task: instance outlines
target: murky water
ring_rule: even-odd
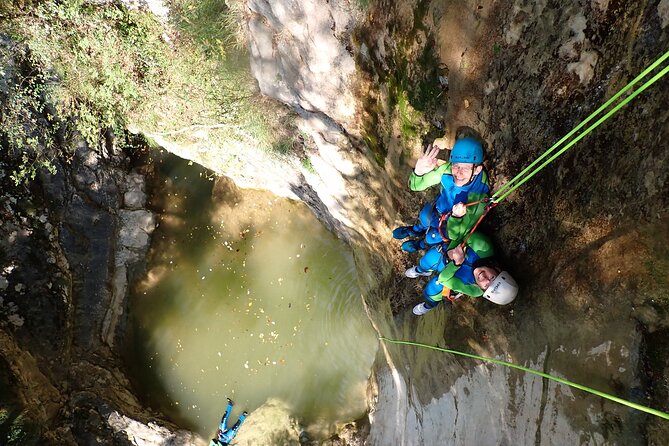
[[[326,231],[304,205],[257,191],[236,191],[224,185],[213,185],[196,167],[173,161],[171,165],[163,165],[169,176],[159,196],[154,197],[153,205],[166,210],[155,234],[148,273],[131,300],[131,313],[133,321],[131,355],[137,381],[152,407],[158,408],[207,437],[212,434],[224,409],[227,395],[236,402],[233,418],[244,409],[251,412],[269,399],[282,400],[293,414],[326,435],[332,423],[354,419],[365,412],[365,386],[377,346],[376,338],[364,314],[353,261],[347,246]]]

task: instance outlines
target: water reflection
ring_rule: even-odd
[[[163,168],[170,170],[168,179],[153,204],[166,211],[155,234],[148,273],[133,297],[131,312],[134,322],[134,366],[140,385],[151,403],[195,429],[204,436],[211,435],[224,408],[226,395],[236,400],[234,417],[243,409],[252,411],[271,398],[283,400],[294,414],[308,422],[326,426],[358,417],[365,411],[365,387],[377,343],[362,308],[353,260],[346,246],[323,228],[303,204],[277,198],[259,191],[239,192],[222,182],[212,190],[212,182],[201,176],[196,168],[181,162]]]

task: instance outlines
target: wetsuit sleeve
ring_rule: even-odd
[[[442,271],[439,275],[438,282],[445,286],[449,288],[447,284],[454,276],[454,275],[460,267],[456,265],[451,260]]]
[[[438,280],[443,286],[449,289],[453,292],[462,293],[473,297],[481,296],[484,292],[475,284],[465,284],[459,278],[455,277],[455,274],[458,270],[460,268],[451,261],[446,268],[440,273]]]
[[[416,175],[413,170],[409,178],[409,188],[413,191],[422,191],[441,182],[441,178],[443,174],[451,174],[451,163],[447,162],[439,166],[433,170],[421,176]]]
[[[475,284],[466,284],[456,277],[452,277],[448,286],[452,292],[457,292],[462,293],[468,296],[475,297],[479,297],[483,295],[483,290]]]
[[[483,234],[479,232],[474,232],[467,242],[468,249],[473,249],[479,258],[485,258],[492,257],[494,254],[493,245],[489,238]]]

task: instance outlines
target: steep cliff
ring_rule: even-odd
[[[40,168],[32,181],[16,183],[13,177],[18,170],[26,169],[24,157],[32,152],[26,145],[20,153],[4,149],[0,162],[0,181],[2,192],[2,225],[0,229],[0,342],[2,349],[0,393],[3,397],[0,406],[0,443],[11,445],[35,444],[41,439],[49,444],[126,444],[133,435],[136,441],[187,444],[198,440],[195,436],[168,423],[156,424],[150,421],[155,414],[143,407],[134,394],[121,358],[127,319],[127,297],[129,284],[140,274],[155,222],[154,214],[146,209],[145,176],[133,167],[132,157],[120,150],[113,135],[107,135],[108,145],[92,150],[80,137],[70,156],[51,159],[54,174]],[[30,75],[39,70],[25,58],[25,47],[3,35],[0,39],[0,57],[3,62],[3,77],[0,92],[4,121],[3,145],[8,143],[11,105],[19,103],[15,86],[31,85]],[[46,115],[50,112],[41,95],[35,95],[34,102],[26,103],[20,111],[29,136],[38,139],[31,125],[41,125],[48,134],[52,124]],[[50,145],[64,144],[61,134],[56,134]]]
[[[669,274],[668,153],[668,80],[661,80],[503,202],[486,220],[482,229],[493,236],[506,264],[523,288],[516,302],[504,308],[476,299],[456,301],[418,319],[410,313],[424,283],[403,278],[403,271],[418,259],[403,253],[389,235],[394,226],[412,221],[429,194],[410,194],[404,185],[423,144],[443,134],[452,142],[458,133],[474,133],[483,138],[495,188],[499,188],[669,47],[669,7],[666,0],[535,2],[521,0],[445,2],[425,0],[354,2],[343,0],[247,1],[251,65],[262,92],[294,108],[307,143],[301,159],[275,156],[248,146],[220,149],[204,136],[187,145],[149,128],[135,128],[170,150],[231,178],[241,187],[261,187],[308,204],[325,225],[353,246],[369,318],[379,333],[509,360],[663,410],[669,410],[667,346]],[[2,176],[3,203],[0,343],[2,347],[2,435],[13,431],[25,445],[41,436],[57,444],[198,444],[201,440],[160,419],[133,396],[117,347],[124,330],[127,279],[140,269],[153,217],[143,209],[143,179],[110,139],[108,147],[95,151],[82,143],[68,163],[56,164],[57,175],[42,173],[30,188],[14,186],[7,173]],[[540,378],[415,347],[381,344],[370,381],[367,444],[662,444],[668,430],[666,422]],[[16,45],[3,37],[3,102],[20,64],[9,64]],[[330,444],[355,444],[360,436],[343,434]],[[3,171],[8,173],[21,160],[3,155]]]
[[[658,408],[667,408],[666,364],[660,339],[667,326],[666,275],[667,198],[667,80],[663,80],[540,173],[493,212],[483,229],[494,235],[506,261],[524,289],[515,304],[502,309],[477,300],[459,301],[419,319],[409,314],[410,304],[419,301],[419,288],[398,277],[416,258],[401,255],[382,227],[413,220],[422,198],[411,197],[402,189],[422,142],[444,133],[452,142],[458,131],[475,131],[486,140],[490,171],[498,188],[667,50],[667,11],[664,2],[462,2],[458,4],[424,1],[388,2],[373,2],[350,34],[342,31],[337,13],[328,13],[330,33],[356,58],[357,73],[350,83],[358,100],[357,121],[339,120],[351,141],[363,139],[382,172],[374,180],[386,183],[384,218],[370,237],[394,248],[382,254],[395,268],[375,271],[367,298],[371,316],[384,334],[511,360]],[[661,443],[664,423],[608,402],[531,376],[411,347],[390,346],[380,351],[372,382],[373,406],[368,444],[500,444],[570,442],[629,444]],[[322,19],[311,14],[319,2],[283,2],[271,6],[263,2],[254,9],[251,32],[268,50],[252,52],[262,91],[296,107],[306,107],[300,90],[313,84],[304,38]],[[320,102],[329,105],[316,111],[338,120],[338,102],[349,96],[345,88],[332,100],[307,101],[306,108]],[[331,2],[319,11],[348,9],[348,3]],[[355,224],[360,217],[348,211],[347,218]],[[293,79],[292,86],[278,85],[283,78]],[[352,196],[357,177],[348,177]],[[282,40],[270,45],[268,33]],[[321,54],[344,54],[329,49]]]

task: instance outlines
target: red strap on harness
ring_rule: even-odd
[[[444,241],[448,241],[450,239],[442,232],[442,225],[448,218],[451,214],[451,210],[441,216],[438,225],[438,231],[440,235]],[[492,207],[496,206],[496,203],[492,202],[487,206],[485,211],[476,223],[471,231],[465,240],[465,244],[469,237],[474,231],[479,224]],[[487,202],[490,200],[487,198],[484,199],[465,204],[465,208],[466,207],[477,205],[483,202]],[[464,243],[461,245],[464,246]]]
[[[463,293],[459,293],[453,294],[450,291],[448,296],[446,296],[447,298],[450,302],[454,302],[459,299],[463,296]]]
[[[488,212],[498,204],[488,198],[485,199],[465,204],[466,207],[478,204],[482,202],[486,202],[488,203],[484,212],[479,218],[467,236],[461,244],[460,246],[464,251],[466,248],[466,244],[469,239]],[[453,294],[451,290],[444,287],[442,293],[451,303],[463,296],[463,293],[459,293]],[[443,240],[447,241],[449,239],[444,236],[441,228],[443,223],[449,216],[451,213],[450,211],[447,213],[442,215],[439,222],[438,230]]]
[[[450,211],[441,216],[438,225],[438,231],[443,241],[445,241],[450,240],[444,234],[442,230],[442,225],[446,219],[450,216],[451,212],[452,211]]]
[[[479,218],[475,224],[470,232],[464,240],[460,246],[464,249],[467,242],[473,233],[474,233],[478,226],[489,211],[497,205],[497,203],[490,201],[486,208],[484,212]],[[488,199],[484,200],[480,200],[483,201],[488,201]]]

